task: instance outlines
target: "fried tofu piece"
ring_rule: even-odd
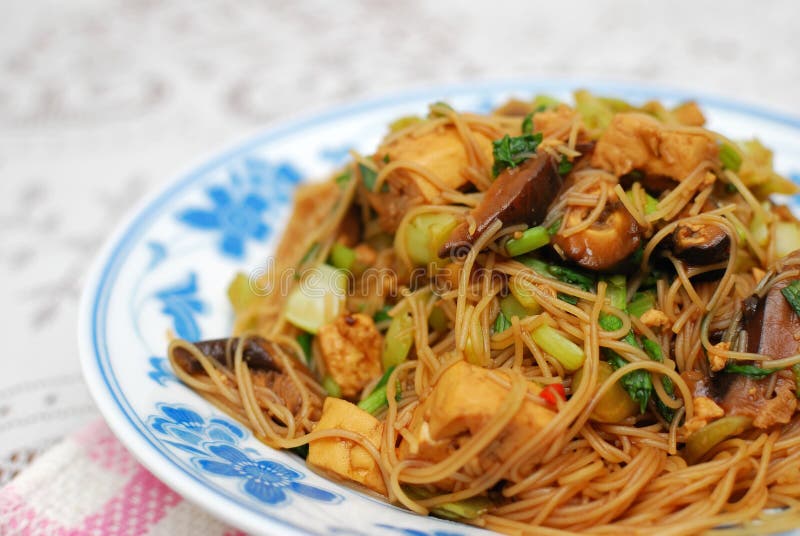
[[[393,162],[403,161],[410,162],[424,169],[449,188],[457,190],[468,183],[467,170],[471,164],[469,155],[460,135],[454,126],[446,125],[418,134],[412,131],[381,146],[375,154],[375,160]],[[372,192],[368,194],[368,200],[379,216],[381,226],[388,232],[394,232],[403,216],[411,207],[435,202],[442,191],[418,173],[412,170],[403,168],[392,172],[386,179],[387,192]],[[488,165],[492,162],[492,140],[479,132],[473,131],[472,133],[483,161]]]
[[[307,463],[326,472],[354,482],[383,495],[388,494],[378,465],[370,453],[365,448],[350,440],[332,437],[319,439],[310,442]],[[363,436],[379,450],[383,428],[383,424],[370,414],[362,410],[355,405],[342,399],[327,397],[324,404],[321,418],[314,430],[342,429],[357,433]]]
[[[415,411],[410,428],[416,442],[404,442],[400,448],[401,457],[437,461],[443,459],[460,439],[469,438],[483,429],[493,420],[508,394],[508,390],[491,378],[491,374],[508,375],[508,371],[490,370],[464,362],[458,362],[446,370],[441,376],[430,393]],[[554,411],[527,398],[512,419],[496,438],[491,449],[487,449],[481,456],[482,465],[487,467],[494,463],[502,462],[534,437],[555,415]],[[542,391],[536,384],[529,382],[529,392],[536,395]]]
[[[365,314],[346,314],[337,318],[334,322],[322,326],[317,334],[322,355],[327,371],[340,387],[343,398],[354,399],[359,395],[366,384],[382,373],[381,359],[382,337],[375,326],[373,319]]]
[[[718,147],[711,134],[703,131],[690,131],[665,125],[652,117],[641,113],[619,113],[614,116],[610,125],[597,142],[591,162],[593,166],[607,170],[620,177],[636,169],[652,176],[665,176],[680,181],[684,179],[703,161],[716,159],[718,155]]]

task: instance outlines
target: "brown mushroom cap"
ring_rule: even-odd
[[[597,271],[610,271],[616,268],[633,254],[640,245],[642,240],[641,231],[635,220],[620,201],[609,202],[599,218],[586,229],[578,233],[568,236],[564,236],[559,232],[554,238],[554,242],[563,252],[567,258],[585,268]],[[580,212],[573,212],[571,216],[565,223],[567,227],[579,223],[581,216]]]
[[[675,256],[691,265],[700,266],[718,263],[729,259],[731,241],[727,233],[721,228],[715,225],[699,223],[684,223],[678,225],[672,235],[672,249]]]
[[[790,284],[792,280],[783,280],[773,285],[763,297],[759,299],[755,295],[748,299],[745,305],[743,326],[747,333],[747,351],[769,356],[774,359],[789,357],[800,352],[800,341],[798,337],[800,333],[800,318],[780,291]]]
[[[462,254],[482,235],[491,224],[498,220],[507,226],[523,223],[533,226],[542,222],[547,214],[547,209],[557,195],[562,185],[562,179],[558,172],[554,159],[548,154],[543,152],[534,156],[515,168],[508,168],[500,174],[485,193],[482,202],[470,212],[477,225],[474,233],[470,234],[468,223],[464,222],[454,229],[449,238],[439,251],[439,256],[443,258],[453,254],[457,255]]]

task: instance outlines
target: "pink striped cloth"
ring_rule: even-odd
[[[0,536],[76,536],[91,535],[114,536],[196,535],[201,536],[238,536],[244,534],[229,527],[190,504],[158,480],[135,460],[117,440],[102,420],[97,420],[63,441],[44,454],[0,491]]]

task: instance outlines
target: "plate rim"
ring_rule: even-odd
[[[428,84],[387,93],[381,96],[371,96],[311,111],[268,124],[196,159],[178,173],[165,174],[168,178],[157,184],[121,218],[94,257],[83,286],[78,312],[77,336],[82,375],[92,398],[110,429],[131,454],[163,483],[187,500],[232,526],[253,532],[276,531],[300,535],[311,534],[297,526],[236,500],[211,487],[164,455],[160,448],[142,433],[133,421],[132,408],[125,409],[105,374],[102,353],[98,348],[97,324],[107,321],[97,316],[104,292],[113,288],[113,275],[123,265],[117,253],[126,251],[125,246],[134,244],[146,225],[165,203],[212,169],[274,139],[352,115],[419,99],[520,90],[526,87],[528,92],[576,89],[582,87],[609,94],[632,94],[660,99],[695,99],[704,105],[780,124],[800,131],[800,117],[782,111],[698,91],[644,82],[604,80],[575,77],[553,78],[525,77],[462,82],[451,84]]]

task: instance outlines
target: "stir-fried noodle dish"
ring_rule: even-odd
[[[693,101],[671,108],[654,101],[640,106],[578,90],[571,106],[546,96],[510,101],[487,115],[461,112],[444,103],[432,103],[426,116],[397,118],[372,155],[356,154],[327,181],[300,187],[281,243],[265,267],[235,276],[228,290],[236,321],[231,338],[205,341],[172,340],[168,359],[183,383],[244,424],[266,445],[295,452],[315,471],[420,514],[457,520],[505,533],[697,534],[708,530],[747,533],[783,530],[800,522],[800,222],[778,198],[798,188],[773,170],[772,153],[756,139],[735,141],[705,127],[705,116]]]

